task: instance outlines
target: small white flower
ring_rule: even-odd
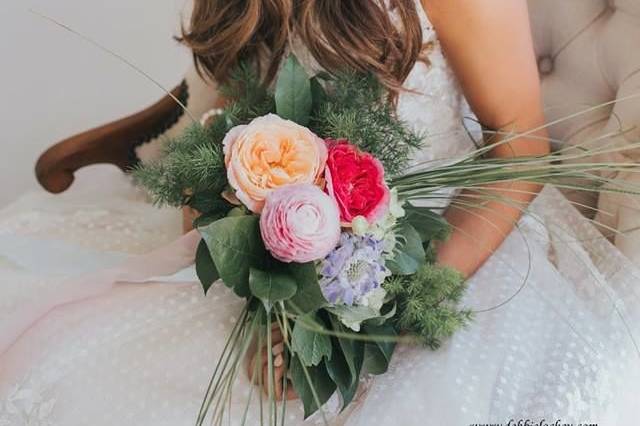
[[[398,193],[396,188],[390,189],[390,198],[389,211],[394,218],[400,218],[405,216],[405,211],[403,207],[403,203],[400,202],[398,198]]]
[[[353,219],[351,226],[352,224],[352,230],[355,235],[359,236],[363,236],[369,231],[370,227],[369,223],[368,222],[364,216],[358,216]]]

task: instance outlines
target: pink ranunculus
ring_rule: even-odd
[[[357,216],[362,216],[370,223],[376,222],[387,212],[390,198],[390,192],[385,180],[383,167],[379,160],[370,154],[359,151],[357,147],[345,141],[326,140],[329,152],[325,174],[327,192],[335,199],[340,209],[342,223],[350,224]]]
[[[322,259],[337,246],[341,232],[339,211],[334,200],[313,184],[297,184],[281,187],[274,190],[267,196],[260,220],[260,229],[265,246],[277,260],[288,263],[293,262],[304,263]]]

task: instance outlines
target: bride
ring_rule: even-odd
[[[198,236],[194,231],[179,238],[179,221],[174,212],[154,209],[125,178],[108,175],[106,182],[91,174],[64,196],[29,195],[0,213],[0,425],[192,425],[215,362],[243,303],[220,284],[204,296],[191,267]],[[469,279],[464,305],[476,312],[475,321],[436,351],[406,346],[397,350],[389,372],[363,384],[364,390],[348,412],[338,414],[336,397],[324,408],[329,424],[377,425],[564,424],[634,425],[640,388],[640,353],[635,341],[640,337],[640,299],[636,285],[638,272],[556,189],[520,182],[492,189],[510,197],[512,202],[488,202],[480,208],[449,208],[444,215],[456,229],[449,240],[438,247],[438,262],[462,271]],[[309,71],[334,71],[346,66],[374,74],[398,99],[398,114],[408,123],[428,135],[426,147],[414,157],[414,163],[454,157],[473,149],[462,120],[473,112],[484,127],[528,134],[491,152],[499,157],[547,153],[542,127],[540,92],[525,0],[391,0],[387,2],[364,0],[196,0],[192,21],[180,40],[191,48],[204,75],[222,82],[242,57],[260,65],[266,80],[271,81],[285,53],[293,50]],[[252,383],[244,376],[238,381],[230,411],[231,424],[239,424]],[[317,415],[303,421],[299,402],[289,402],[287,424],[323,424]],[[258,415],[251,409],[247,424],[259,424]],[[95,194],[95,187],[110,187],[108,193]],[[524,217],[516,205],[530,204]]]

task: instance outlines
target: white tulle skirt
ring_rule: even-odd
[[[205,297],[190,268],[198,236],[194,233],[179,238],[180,220],[178,212],[154,209],[123,178],[103,169],[111,188],[97,184],[94,171],[87,187],[78,186],[65,196],[29,195],[0,213],[0,425],[107,425],[193,425],[210,375],[243,302],[219,285]],[[367,387],[349,412],[336,417],[338,402],[334,397],[325,408],[330,424],[367,425],[434,425],[451,426],[526,420],[624,426],[637,424],[640,389],[640,273],[554,190],[547,187],[531,206],[531,211],[470,282],[464,304],[477,312],[474,322],[435,352],[416,347],[399,347],[388,373],[362,384]],[[241,373],[230,409],[230,425],[239,424],[251,386]],[[303,423],[299,403],[291,402],[287,409],[288,425]],[[259,424],[258,412],[252,410],[248,424]],[[321,416],[313,416],[304,424],[324,424]]]

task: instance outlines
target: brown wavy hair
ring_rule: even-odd
[[[198,70],[202,75],[223,83],[240,61],[249,61],[257,66],[266,83],[270,83],[274,78],[292,36],[298,36],[322,67],[330,72],[337,72],[344,69],[373,74],[388,88],[394,91],[399,89],[420,56],[423,48],[421,25],[414,0],[194,0],[195,4],[188,29],[183,27],[180,41],[191,49]]]

